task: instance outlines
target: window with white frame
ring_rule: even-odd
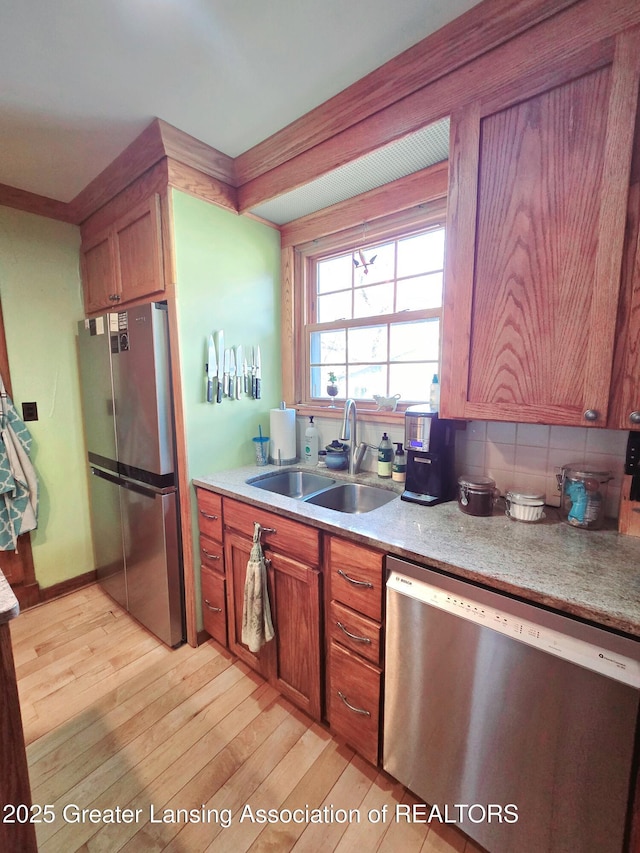
[[[323,403],[335,394],[341,399],[372,400],[376,396],[389,397],[399,394],[401,403],[421,402],[428,398],[429,388],[434,373],[439,373],[440,338],[443,294],[444,228],[440,224],[398,235],[308,256],[306,260],[307,304],[305,330],[306,369],[305,396],[309,403]]]

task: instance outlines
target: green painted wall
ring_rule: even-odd
[[[258,434],[258,424],[268,433],[270,408],[277,407],[281,393],[280,307],[280,239],[278,231],[252,219],[239,216],[180,192],[173,191],[173,208],[177,283],[177,301],[184,404],[188,449],[189,476],[193,477],[250,463],[253,459],[252,437]],[[224,329],[226,347],[260,345],[262,358],[262,400],[245,397],[238,401],[226,399],[220,404],[207,404],[205,367],[208,334]]]
[[[38,529],[31,534],[36,577],[42,588],[94,569],[88,506],[88,491],[84,461],[86,455],[82,424],[76,351],[76,322],[83,317],[79,264],[80,232],[74,226],[0,206],[0,289],[14,397],[19,413],[22,401],[37,401],[39,421],[28,423],[33,439],[32,459],[39,477],[40,505]]]
[[[269,431],[269,409],[278,406],[281,395],[280,298],[280,236],[277,230],[252,219],[241,217],[178,191],[173,191],[173,207],[177,285],[177,305],[189,478],[251,463],[254,458],[252,438],[261,424],[265,436]],[[205,366],[208,334],[221,329],[225,332],[225,347],[260,345],[262,360],[262,399],[245,397],[237,401],[224,398],[221,404],[207,404]],[[195,500],[192,492],[194,547],[198,553]]]

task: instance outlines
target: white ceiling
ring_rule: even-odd
[[[0,183],[69,202],[157,116],[230,156],[237,156],[473,6],[476,0],[267,0],[0,0]]]

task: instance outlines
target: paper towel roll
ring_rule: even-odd
[[[295,408],[280,408],[270,410],[270,461],[274,464],[291,464],[297,462],[296,447],[296,431]]]

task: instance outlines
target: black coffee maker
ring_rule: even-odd
[[[407,408],[405,415],[405,447],[407,454],[407,465],[405,490],[401,496],[402,500],[428,505],[432,505],[455,499],[457,494],[455,475],[455,421],[439,418],[437,412],[432,411],[428,404],[419,404]]]

